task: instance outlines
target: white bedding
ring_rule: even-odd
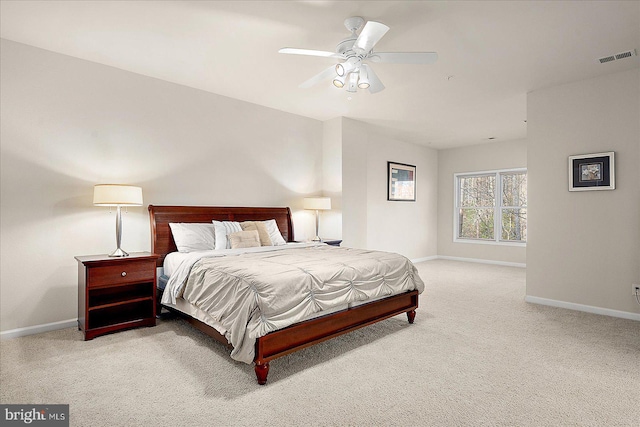
[[[173,270],[163,296],[163,303],[173,305],[182,298],[206,313],[233,346],[232,358],[248,363],[253,362],[255,338],[315,316],[353,304],[357,304],[416,289],[422,293],[424,285],[412,263],[401,255],[385,252],[333,247],[315,243],[272,247],[222,250],[183,254],[182,260]]]
[[[283,249],[287,247],[303,247],[321,245],[324,243],[314,242],[303,243],[289,242],[284,246],[274,246],[254,248],[234,249],[227,249],[203,251],[185,252],[171,252],[165,256],[163,267],[163,274],[168,277],[171,278],[180,267],[179,277],[173,280],[186,281],[185,270],[187,274],[193,264],[202,257],[215,256],[237,255],[249,252],[259,252]],[[183,261],[185,264],[180,268]]]

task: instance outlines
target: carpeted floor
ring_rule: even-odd
[[[85,342],[74,328],[0,342],[0,403],[69,403],[72,425],[85,426],[292,426],[339,425],[362,426],[431,426],[492,425],[525,426],[640,426],[640,322],[595,315],[524,303],[525,269],[438,260],[417,264],[426,285],[414,326],[402,315],[271,362],[268,385],[257,386],[252,366],[232,361],[223,346],[178,320],[163,320],[155,327],[122,332]]]

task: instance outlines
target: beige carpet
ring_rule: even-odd
[[[122,332],[85,342],[75,328],[4,341],[0,345],[1,403],[70,403],[71,426],[221,426],[242,425],[267,426],[338,425],[456,426],[465,425],[552,426],[563,425],[638,426],[640,422],[640,322],[631,321],[524,303],[525,269],[437,260],[417,265],[426,284],[414,326],[408,324],[402,315],[272,362],[268,385],[258,387],[251,366],[231,361],[224,347],[178,320],[160,321],[157,327]]]

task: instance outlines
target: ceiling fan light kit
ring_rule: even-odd
[[[349,75],[349,82],[346,90],[349,92],[353,93],[357,92],[359,77],[357,73],[352,73],[350,74]]]
[[[362,67],[360,71],[360,73],[358,83],[358,88],[363,89],[367,89],[371,86],[370,85],[366,69],[366,67]]]
[[[350,57],[343,63],[337,64],[335,68],[337,75],[342,77],[349,73],[356,72],[361,64],[361,60],[355,57]]]
[[[333,76],[333,85],[338,88],[344,88],[349,92],[356,92],[358,88],[368,89],[371,94],[379,92],[385,88],[373,70],[363,62],[368,61],[379,63],[430,64],[435,62],[439,56],[434,52],[373,52],[373,48],[390,28],[380,22],[370,21],[366,23],[362,17],[349,17],[344,22],[345,26],[352,34],[337,44],[335,53],[326,51],[292,48],[281,48],[279,53],[336,58],[345,60],[323,71],[300,85],[303,88],[308,88],[325,79]],[[356,32],[362,28],[359,36]]]

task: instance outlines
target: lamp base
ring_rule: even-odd
[[[316,236],[310,241],[315,242],[320,242],[322,241],[320,237]]]
[[[130,255],[119,247],[111,253],[110,252],[109,257],[125,257]]]

